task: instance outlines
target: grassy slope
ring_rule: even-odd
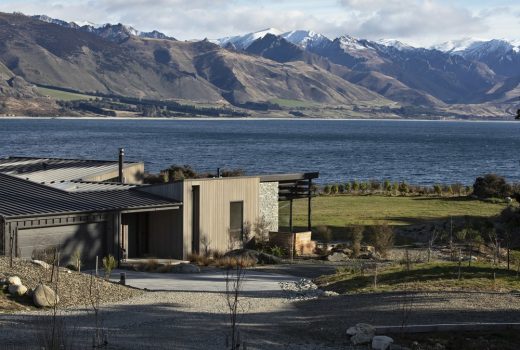
[[[405,225],[449,219],[450,216],[457,218],[465,216],[488,217],[498,214],[506,206],[502,204],[495,204],[464,198],[412,197],[361,196],[340,195],[336,196],[320,196],[313,199],[313,226],[324,225],[338,227],[357,224],[366,225],[381,223],[386,223],[390,225]],[[295,226],[305,226],[307,218],[307,200],[294,201]]]
[[[496,281],[493,280],[493,269],[491,265],[486,263],[473,263],[471,267],[467,267],[467,262],[462,262],[462,278],[458,280],[458,263],[444,262],[442,263],[428,263],[414,264],[409,272],[401,266],[392,266],[378,271],[378,278],[377,289],[374,289],[374,275],[373,271],[362,274],[358,272],[352,273],[348,269],[340,270],[334,275],[321,276],[318,280],[319,284],[326,287],[326,289],[342,293],[377,292],[410,290],[437,291],[460,290],[485,291],[500,291],[504,292],[516,290],[520,290],[520,280],[515,271],[508,271],[502,268],[496,270]]]
[[[82,100],[86,100],[92,98],[92,96],[87,95],[68,92],[41,87],[37,87],[39,93],[45,96],[48,96],[54,99],[64,101]]]

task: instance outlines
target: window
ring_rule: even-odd
[[[230,202],[230,232],[234,237],[236,239],[241,239],[242,234],[243,230],[243,201],[238,201],[236,202]]]

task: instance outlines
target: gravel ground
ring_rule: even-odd
[[[286,285],[283,291],[249,293],[241,299],[241,336],[247,343],[248,349],[303,350],[329,350],[350,348],[344,330],[360,321],[380,325],[486,322],[520,322],[520,298],[515,294],[497,293],[441,292],[437,293],[393,293],[304,298],[289,298]],[[225,341],[228,330],[225,296],[219,292],[145,292],[126,300],[109,303],[103,306],[100,313],[104,328],[108,335],[108,349],[208,349],[225,349]],[[34,344],[35,330],[50,322],[41,312],[30,311],[14,314],[0,314],[0,348],[30,350],[29,344]],[[95,319],[90,309],[69,308],[59,312],[78,342],[74,349],[90,349]],[[306,282],[300,284],[306,288]]]
[[[60,269],[58,289],[59,287],[60,307],[72,307],[86,305],[90,303],[90,276],[85,274],[72,271],[68,274],[66,269]],[[34,288],[41,282],[50,285],[51,269],[46,269],[23,259],[15,259],[12,269],[9,266],[9,258],[5,257],[0,257],[0,278],[15,275],[20,277],[23,284],[30,288]],[[135,289],[104,281],[103,279],[98,279],[100,303],[115,302],[131,298],[141,294],[144,292]]]

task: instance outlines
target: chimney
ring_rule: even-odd
[[[119,148],[119,166],[118,170],[119,170],[118,180],[120,183],[124,183],[123,171],[124,159],[124,148]]]

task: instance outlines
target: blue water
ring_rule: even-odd
[[[0,119],[0,157],[11,155],[73,158],[116,159],[118,147],[124,147],[129,160],[144,160],[148,171],[157,171],[173,164],[189,164],[201,171],[214,171],[218,168],[244,168],[248,174],[311,171],[320,171],[320,182],[378,179],[404,180],[414,184],[455,183],[471,184],[477,176],[491,171],[500,174],[512,181],[520,181],[520,123],[488,122],[301,120],[142,120]]]

